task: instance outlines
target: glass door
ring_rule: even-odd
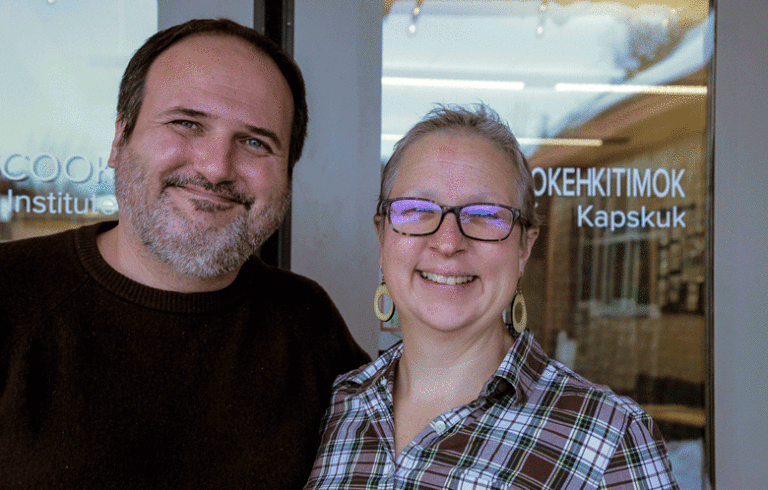
[[[535,173],[538,212],[545,221],[523,281],[530,328],[549,354],[589,379],[635,399],[653,416],[667,439],[676,477],[684,489],[709,488],[707,394],[708,388],[708,283],[711,279],[707,242],[711,231],[709,178],[710,174],[708,105],[714,22],[707,0],[630,1],[514,0],[385,0],[383,5],[382,162],[387,161],[395,141],[437,103],[455,104],[486,103],[508,121]],[[381,325],[380,348],[384,349],[397,340],[397,319]]]

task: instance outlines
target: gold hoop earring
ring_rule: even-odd
[[[527,310],[524,298],[521,290],[518,289],[511,304],[504,310],[503,315],[504,322],[507,326],[511,325],[517,333],[521,333],[525,330],[527,322]],[[516,311],[519,307],[522,316],[518,322],[517,318]]]
[[[376,316],[380,321],[385,322],[391,320],[394,315],[395,311],[395,307],[388,290],[386,285],[383,281],[376,289],[374,300],[374,312]],[[382,296],[388,296],[390,300],[390,307],[389,311],[385,313],[381,311],[381,304],[380,304]]]

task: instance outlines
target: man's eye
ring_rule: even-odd
[[[189,129],[197,129],[197,124],[191,121],[185,120],[179,120],[174,122],[176,123],[176,124]]]
[[[245,140],[245,144],[252,149],[263,150],[271,151],[271,147],[262,140],[257,138],[249,138]]]

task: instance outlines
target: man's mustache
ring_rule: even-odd
[[[232,182],[222,182],[215,185],[201,175],[190,176],[170,175],[162,181],[162,190],[172,186],[185,187],[197,187],[216,194],[224,198],[242,205],[247,209],[250,209],[251,205],[255,202],[254,198],[239,191]]]

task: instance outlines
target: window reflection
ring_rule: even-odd
[[[0,63],[3,67],[0,88],[0,241],[50,233],[103,219],[116,219],[117,206],[113,189],[113,172],[107,165],[114,129],[115,109],[120,78],[129,58],[140,44],[157,30],[157,2],[153,0],[85,2],[50,1],[0,2]]]
[[[704,0],[630,1],[383,1],[382,162],[386,162],[395,141],[437,103],[486,103],[507,119],[535,171],[538,209],[545,222],[522,284],[529,304],[529,326],[549,353],[588,378],[636,399],[652,414],[666,435],[681,488],[708,488],[705,464],[706,313],[708,202],[707,112],[709,63],[712,55],[713,16]],[[391,324],[382,325],[381,349],[396,341]]]

